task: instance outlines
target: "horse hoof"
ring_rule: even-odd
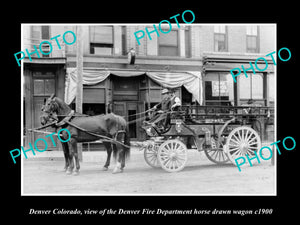
[[[79,171],[75,171],[73,175],[76,176],[77,176],[81,173]]]
[[[115,174],[124,172],[123,171],[123,169],[117,168],[115,168],[112,173]]]
[[[104,167],[103,166],[102,171],[108,171],[108,167]]]
[[[72,173],[72,171],[68,170],[66,172],[67,175],[71,175]]]

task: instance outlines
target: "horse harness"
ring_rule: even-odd
[[[119,133],[126,133],[126,131],[122,129],[123,130],[118,130],[120,129],[119,124],[120,126],[120,118],[116,117],[114,117],[118,120],[117,127],[117,131],[113,136],[113,138],[112,138],[102,135],[97,134],[93,132],[87,130],[76,125],[70,121],[74,115],[75,113],[74,109],[73,111],[72,109],[69,114],[62,120],[60,122],[56,122],[55,125],[59,127],[64,125],[67,124],[80,130],[91,135],[104,139],[103,142],[109,142],[117,144],[119,144],[125,147],[129,148],[131,147],[122,143],[117,140]],[[51,116],[53,119],[57,120],[57,119]]]

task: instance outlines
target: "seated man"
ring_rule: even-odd
[[[176,96],[174,92],[167,89],[162,89],[162,94],[163,98],[161,102],[153,107],[153,108],[157,113],[153,118],[148,121],[148,123],[150,123],[153,125],[158,127],[161,131],[165,129],[168,125],[170,122],[170,110],[175,111],[177,111],[181,105],[181,103],[180,99]]]
[[[179,111],[179,110],[181,106],[181,102],[180,98],[176,96],[174,91],[171,91],[171,111]]]

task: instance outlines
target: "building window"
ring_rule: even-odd
[[[113,53],[113,26],[90,26],[90,54],[105,55],[112,55]]]
[[[214,27],[214,48],[215,52],[226,52],[227,50],[227,37],[226,26],[224,25],[217,25],[215,26]]]
[[[40,38],[48,40],[50,39],[50,27],[48,26],[41,26],[41,33],[42,37]]]
[[[234,98],[233,89],[233,80],[231,76],[229,75],[218,73],[210,73],[204,78],[205,84],[205,99],[206,105],[233,105]]]
[[[247,26],[246,35],[246,39],[247,43],[246,44],[247,48],[247,52],[250,53],[257,53],[259,52],[258,35],[258,26]]]
[[[85,114],[91,116],[103,114],[107,113],[105,111],[105,104],[91,103],[83,103],[83,114]]]
[[[34,47],[33,47],[34,45],[38,47],[42,41],[51,39],[50,38],[50,26],[32,26],[31,29],[31,50],[32,52],[35,51]],[[46,53],[50,52],[50,48],[49,44],[45,43],[43,43],[41,47],[43,52]],[[49,58],[50,57],[50,53],[49,55],[40,54],[41,57],[45,58]],[[34,57],[37,55],[34,55],[30,57]]]
[[[161,34],[158,38],[159,52],[159,56],[179,56],[179,51],[178,36],[178,32],[177,30],[173,30],[166,34]]]
[[[121,27],[122,31],[122,55],[127,55],[128,51],[127,48],[126,39],[126,35],[127,31],[126,30],[126,26],[123,26]]]
[[[241,102],[246,102],[250,99],[259,100],[263,100],[263,75],[258,73],[254,74],[248,74],[248,78],[245,76],[240,76],[239,78],[240,94],[240,98]]]

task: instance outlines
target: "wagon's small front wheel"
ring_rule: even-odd
[[[157,157],[159,144],[154,141],[149,141],[147,146],[144,151],[144,158],[147,164],[152,167],[155,168],[161,167],[160,166],[160,165]]]
[[[247,154],[249,158],[253,158],[255,155],[254,151],[255,152],[259,151],[261,148],[261,140],[259,134],[253,129],[249,127],[243,126],[236,128],[232,130],[228,136],[226,141],[226,145],[224,146],[224,150],[227,154],[228,157],[233,164],[236,164],[235,159],[236,159],[241,156],[246,157]]]
[[[187,149],[185,144],[180,141],[176,139],[166,140],[163,144],[162,143],[158,150],[158,157],[161,167],[168,172],[177,172],[183,169],[184,168],[187,161]]]

